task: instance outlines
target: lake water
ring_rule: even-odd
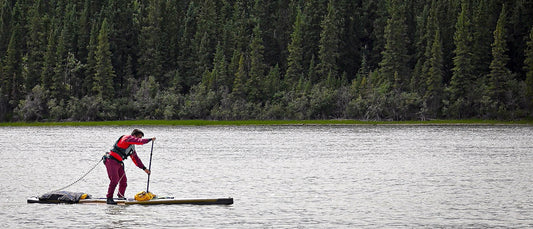
[[[370,125],[320,126],[300,126],[149,126],[141,127],[147,137],[158,137],[154,145],[150,191],[161,196],[173,196],[177,198],[210,198],[233,197],[235,202],[232,206],[164,205],[154,206],[136,206],[27,204],[25,199],[63,187],[75,181],[92,168],[121,134],[129,134],[134,127],[115,126],[103,127],[0,127],[0,194],[0,224],[5,228],[153,228],[171,227],[204,228],[440,228],[533,227],[533,126],[418,126],[406,125],[374,126]],[[105,196],[108,183],[105,167],[100,163],[90,174],[66,190],[85,192],[97,197]],[[126,195],[130,197],[146,189],[147,176],[128,159],[125,164],[128,181]],[[148,166],[151,144],[136,147],[140,158]]]

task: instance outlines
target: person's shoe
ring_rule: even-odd
[[[120,197],[120,196],[116,199],[119,200],[128,200],[124,197]]]
[[[117,205],[117,203],[112,199],[114,198],[107,198],[107,199],[106,203],[112,205]]]

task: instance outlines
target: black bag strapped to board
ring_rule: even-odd
[[[55,192],[50,192],[42,195],[38,197],[39,201],[51,203],[78,203],[80,199],[88,199],[92,198],[88,194],[81,192],[58,191],[53,191]]]

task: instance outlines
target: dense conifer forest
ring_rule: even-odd
[[[533,117],[533,0],[216,0],[0,0],[0,121],[66,121],[153,119],[199,119],[222,120],[265,119],[336,119],[391,120],[466,119],[519,119]]]

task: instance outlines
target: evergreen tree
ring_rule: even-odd
[[[160,0],[149,0],[147,7],[147,14],[142,23],[139,40],[139,46],[141,47],[139,55],[139,63],[138,72],[140,77],[146,79],[150,76],[154,76],[157,82],[163,74],[162,69],[162,59],[160,47],[161,47],[161,29],[160,25],[161,21],[161,8]]]
[[[85,0],[84,6],[79,19],[77,34],[78,34],[78,42],[77,40],[78,48],[78,57],[81,61],[85,63],[87,62],[88,52],[88,47],[90,39],[91,27],[92,22],[90,12],[90,4],[91,0]]]
[[[98,37],[100,30],[101,26],[99,26],[94,22],[91,27],[90,38],[88,46],[88,53],[85,71],[85,78],[83,82],[83,87],[82,91],[87,95],[95,95],[98,93],[93,90],[93,86],[95,83],[94,77],[96,73],[96,55],[98,44]]]
[[[516,73],[520,80],[524,80],[525,73],[523,71],[523,60],[525,59],[524,52],[527,46],[526,41],[529,31],[529,23],[533,22],[533,1],[529,0],[515,0],[513,1],[503,1],[506,6],[506,10],[508,13],[506,19],[506,25],[507,31],[506,40],[507,40],[509,63],[508,61],[507,66],[512,73]],[[497,10],[494,15],[497,16],[499,12]],[[498,0],[496,4],[501,4]]]
[[[350,80],[354,78],[360,66],[362,59],[362,43],[360,40],[363,35],[362,28],[358,19],[361,13],[360,6],[357,1],[349,0],[338,0],[339,17],[339,22],[341,28],[339,36],[340,41],[339,48],[339,58],[338,62],[339,70],[339,74],[345,75]]]
[[[283,51],[277,38],[277,34],[281,32],[287,32],[285,31],[278,31],[276,27],[280,22],[276,21],[286,15],[279,15],[280,5],[285,1],[259,0],[255,0],[252,11],[252,16],[253,23],[258,24],[261,29],[262,33],[262,39],[265,47],[271,47],[264,50],[264,57],[266,65],[274,65],[279,62],[279,53]]]
[[[9,108],[10,110],[14,108],[18,105],[19,100],[23,98],[23,86],[22,63],[22,51],[24,48],[24,27],[22,7],[19,2],[16,2],[11,13],[11,33],[8,46],[5,55],[5,60],[3,57],[0,66],[2,66],[0,77],[0,82],[3,86],[2,95],[0,95],[6,99],[9,103]]]
[[[79,26],[78,21],[79,21],[77,11],[77,4],[73,1],[69,1],[65,7],[65,13],[64,18],[62,24],[62,35],[64,42],[65,50],[66,52],[77,53],[78,30]],[[66,62],[67,56],[66,54],[62,57]]]
[[[204,83],[208,89],[216,92],[221,91],[228,90],[231,86],[230,84],[227,67],[227,63],[224,54],[223,47],[219,41],[217,46],[215,56],[213,62],[213,68],[209,75],[209,79]]]
[[[197,54],[193,52],[197,49],[195,48],[193,42],[197,27],[197,10],[198,6],[196,5],[195,1],[190,1],[185,15],[183,28],[182,35],[180,39],[179,48],[180,54],[177,63],[179,67],[179,75],[187,76],[182,83],[186,93],[192,86],[198,82],[197,77],[193,77],[196,73],[196,67],[195,69],[196,59]]]
[[[248,74],[245,65],[245,58],[241,53],[239,61],[238,70],[236,71],[232,89],[232,93],[233,97],[239,99],[245,99],[247,94],[247,90],[245,86],[246,80],[247,82]]]
[[[489,72],[489,68],[491,53],[491,45],[492,39],[491,32],[491,28],[493,28],[493,23],[491,19],[490,11],[489,9],[490,5],[488,0],[480,0],[477,7],[476,6],[475,13],[473,19],[473,37],[472,52],[473,56],[472,62],[475,69],[474,71],[479,75],[485,75]]]
[[[298,10],[295,22],[291,36],[291,42],[288,47],[289,54],[287,62],[288,67],[285,76],[285,81],[287,85],[294,85],[294,84],[304,72],[304,64],[303,60],[304,56],[304,46],[303,48],[304,41],[303,32],[304,26],[303,22],[304,20],[302,11]]]
[[[440,110],[442,106],[443,90],[443,83],[442,83],[444,74],[443,71],[443,65],[442,48],[440,35],[440,31],[438,28],[435,32],[434,39],[431,50],[431,57],[429,60],[430,67],[429,68],[426,83],[427,87],[424,98],[430,115],[435,118],[440,115]]]
[[[115,91],[113,85],[113,81],[116,76],[112,64],[111,59],[111,55],[109,39],[109,33],[110,29],[106,19],[104,19],[98,37],[98,43],[97,50],[95,54],[96,65],[93,88],[91,89],[100,97],[106,99],[112,99],[115,95]]]
[[[55,86],[54,81],[54,68],[57,62],[56,51],[56,32],[53,28],[49,31],[48,35],[46,51],[43,58],[44,59],[43,64],[43,68],[41,72],[41,80],[42,86],[45,91],[55,90],[53,87]]]
[[[19,35],[17,30],[13,30],[10,41],[7,49],[6,56],[4,60],[0,81],[3,87],[2,96],[8,100],[9,102],[10,109],[14,108],[18,104],[18,100],[22,98],[21,96],[22,88],[22,71],[20,51],[18,47]]]
[[[488,86],[488,94],[491,100],[493,108],[493,112],[507,111],[508,101],[507,95],[509,90],[509,81],[511,78],[511,72],[506,66],[509,60],[507,53],[508,50],[506,42],[506,35],[507,35],[505,27],[506,19],[506,15],[505,4],[502,8],[494,33],[494,41],[492,45],[492,61],[490,65],[490,70]]]
[[[524,65],[524,69],[526,73],[526,78],[525,82],[526,86],[526,96],[528,107],[530,117],[533,113],[533,27],[532,25],[529,35],[527,43],[527,48],[525,52],[526,60],[525,58]]]
[[[207,0],[202,0],[197,12],[197,20],[198,20],[196,32],[193,43],[196,43],[192,46],[196,48],[193,52],[197,57],[196,62],[196,76],[201,76],[202,73],[211,69],[213,61],[213,55],[215,51],[216,45],[215,39],[217,36],[217,18],[215,6],[215,1]]]
[[[317,66],[317,72],[319,75],[321,81],[327,79],[328,75],[335,77],[338,77],[338,73],[339,69],[338,62],[340,55],[340,29],[341,31],[340,22],[338,16],[338,12],[335,0],[330,0],[328,4],[328,12],[321,24],[322,30],[320,37],[319,48],[319,62]]]
[[[281,75],[280,70],[278,65],[271,67],[266,79],[265,88],[265,93],[267,98],[272,98],[281,88],[281,81],[280,83]]]
[[[410,86],[411,91],[416,92],[422,94],[422,95],[426,93],[426,80],[429,74],[429,70],[431,66],[431,62],[433,47],[435,41],[434,37],[437,29],[438,29],[437,16],[437,6],[436,8],[437,3],[433,1],[430,8],[426,6],[425,13],[427,16],[423,22],[419,22],[423,28],[420,33],[424,33],[421,35],[419,35],[417,43],[417,53],[418,58],[413,75],[411,79]]]
[[[468,11],[468,5],[463,2],[461,9],[462,9],[457,21],[455,34],[454,37],[454,42],[456,47],[454,51],[455,55],[453,59],[454,66],[452,69],[453,73],[450,85],[450,104],[451,108],[450,115],[460,118],[467,117],[471,117],[472,113],[472,108],[470,107],[474,80],[474,72],[472,62],[472,36],[471,23]]]
[[[52,99],[57,99],[57,101],[64,100],[68,96],[67,77],[66,73],[67,51],[65,38],[66,36],[66,30],[63,28],[58,38],[57,43],[55,50],[56,54],[55,55],[56,63],[54,63],[52,78],[49,92]]]
[[[109,25],[109,43],[112,56],[112,63],[116,76],[113,83],[118,86],[115,88],[120,92],[124,92],[126,88],[125,83],[126,85],[125,75],[128,69],[125,69],[128,59],[129,58],[138,54],[137,44],[139,33],[139,27],[134,22],[134,3],[130,0],[110,0],[103,6],[105,11],[104,15]]]
[[[11,28],[11,21],[12,5],[12,1],[8,0],[1,0],[0,3],[0,54],[2,57],[5,53],[10,40]]]
[[[233,7],[233,14],[232,19],[233,23],[232,30],[234,42],[234,47],[232,47],[242,53],[246,51],[249,44],[249,36],[251,33],[251,27],[252,29],[251,22],[249,12],[250,10],[247,4],[248,1],[235,1]]]
[[[40,79],[41,73],[43,66],[43,59],[45,51],[42,47],[46,47],[47,42],[46,31],[46,25],[48,18],[44,15],[43,8],[44,8],[42,0],[38,0],[34,2],[32,7],[29,13],[29,33],[27,45],[28,50],[26,54],[27,62],[27,75],[25,85],[26,92],[30,93],[33,88],[40,83]]]
[[[322,29],[321,24],[327,11],[328,0],[309,0],[304,2],[304,7],[302,13],[302,32],[301,30],[303,40],[302,41],[302,48],[304,53],[302,61],[302,66],[304,69],[311,65],[311,59],[318,56],[319,48],[320,36]],[[319,79],[309,76],[310,79],[315,82]],[[298,10],[295,18],[295,25],[298,18]],[[295,28],[292,29],[293,33]],[[290,50],[289,48],[289,56],[290,54]]]
[[[173,71],[177,69],[176,62],[179,57],[179,44],[182,26],[180,25],[183,23],[184,7],[186,7],[182,1],[166,1],[163,10],[162,21],[161,25],[162,29],[162,43],[164,46],[162,49],[163,56],[165,57],[163,63],[163,71],[166,72]],[[167,75],[163,81],[167,82],[172,80]]]
[[[296,14],[296,1],[277,0],[275,5],[277,5],[277,9],[273,16],[274,20],[274,32],[268,36],[275,34],[273,43],[275,47],[269,47],[266,52],[267,52],[267,58],[273,58],[265,61],[271,66],[278,64],[285,73],[287,66],[288,49],[287,47],[290,41],[290,35],[292,31],[292,27],[294,23],[294,19]],[[270,45],[270,41],[268,41],[267,45]],[[273,51],[268,49],[273,48]],[[266,28],[270,28],[270,26]]]
[[[403,3],[398,0],[392,0],[390,4],[389,12],[391,16],[387,21],[387,24],[384,35],[386,40],[385,49],[382,53],[383,57],[379,65],[380,67],[380,80],[379,84],[388,84],[392,86],[394,85],[399,89],[403,88],[403,86],[407,86],[408,79],[410,79],[408,65],[409,61],[408,48],[409,41],[407,35],[407,29]]]
[[[263,92],[264,88],[265,72],[267,69],[264,58],[264,50],[263,41],[261,35],[261,29],[257,23],[257,26],[254,28],[253,35],[250,45],[250,66],[249,77],[246,85],[249,91],[248,97],[249,101],[258,102],[262,101],[264,98],[264,94]]]
[[[388,20],[389,15],[388,8],[388,1],[363,0],[361,4],[361,22],[363,31],[361,33],[361,46],[362,52],[367,56],[367,64],[370,69],[379,69],[379,64],[382,60],[382,53],[385,49],[386,39],[384,35]]]

